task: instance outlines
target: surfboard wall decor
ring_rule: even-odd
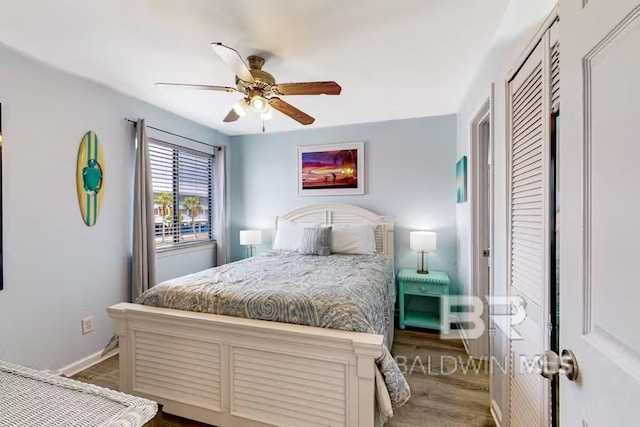
[[[98,218],[102,207],[104,192],[104,182],[105,166],[103,150],[95,131],[90,131],[85,134],[79,147],[77,165],[77,192],[79,205],[83,220],[87,226],[92,226],[96,224]]]

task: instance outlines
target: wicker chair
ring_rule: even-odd
[[[140,427],[153,420],[158,410],[157,404],[152,401],[111,390],[0,361],[0,427],[57,427],[61,426],[86,427],[104,427],[108,426],[129,427]]]

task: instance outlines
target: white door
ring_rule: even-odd
[[[560,0],[562,98],[560,108],[560,177],[562,188],[560,196],[560,347],[574,351],[579,368],[576,381],[560,377],[560,425],[564,427],[577,426],[640,426],[640,330],[637,326],[640,301],[639,267],[640,263],[640,113],[640,0]]]

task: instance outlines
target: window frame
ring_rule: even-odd
[[[172,201],[171,208],[171,212],[173,224],[181,224],[177,227],[172,227],[169,236],[174,241],[169,245],[158,247],[155,238],[155,221],[154,224],[154,240],[155,250],[157,254],[165,254],[176,251],[185,252],[197,249],[197,247],[210,247],[215,246],[216,242],[213,230],[213,199],[215,192],[215,185],[214,181],[215,171],[215,154],[197,150],[152,137],[148,137],[149,149],[154,145],[171,150],[173,163],[171,191]],[[208,198],[207,207],[209,226],[208,233],[208,239],[185,242],[180,242],[180,233],[177,231],[183,226],[180,222],[180,181],[179,177],[180,161],[180,153],[184,153],[190,155],[208,159],[211,163],[209,170],[208,189],[207,187]],[[153,173],[150,167],[152,190],[154,197],[154,216],[155,214],[155,197],[153,177]]]

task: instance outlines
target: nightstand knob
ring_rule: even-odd
[[[425,292],[426,291],[426,287],[425,286],[421,286],[420,290],[422,291],[420,292]]]

